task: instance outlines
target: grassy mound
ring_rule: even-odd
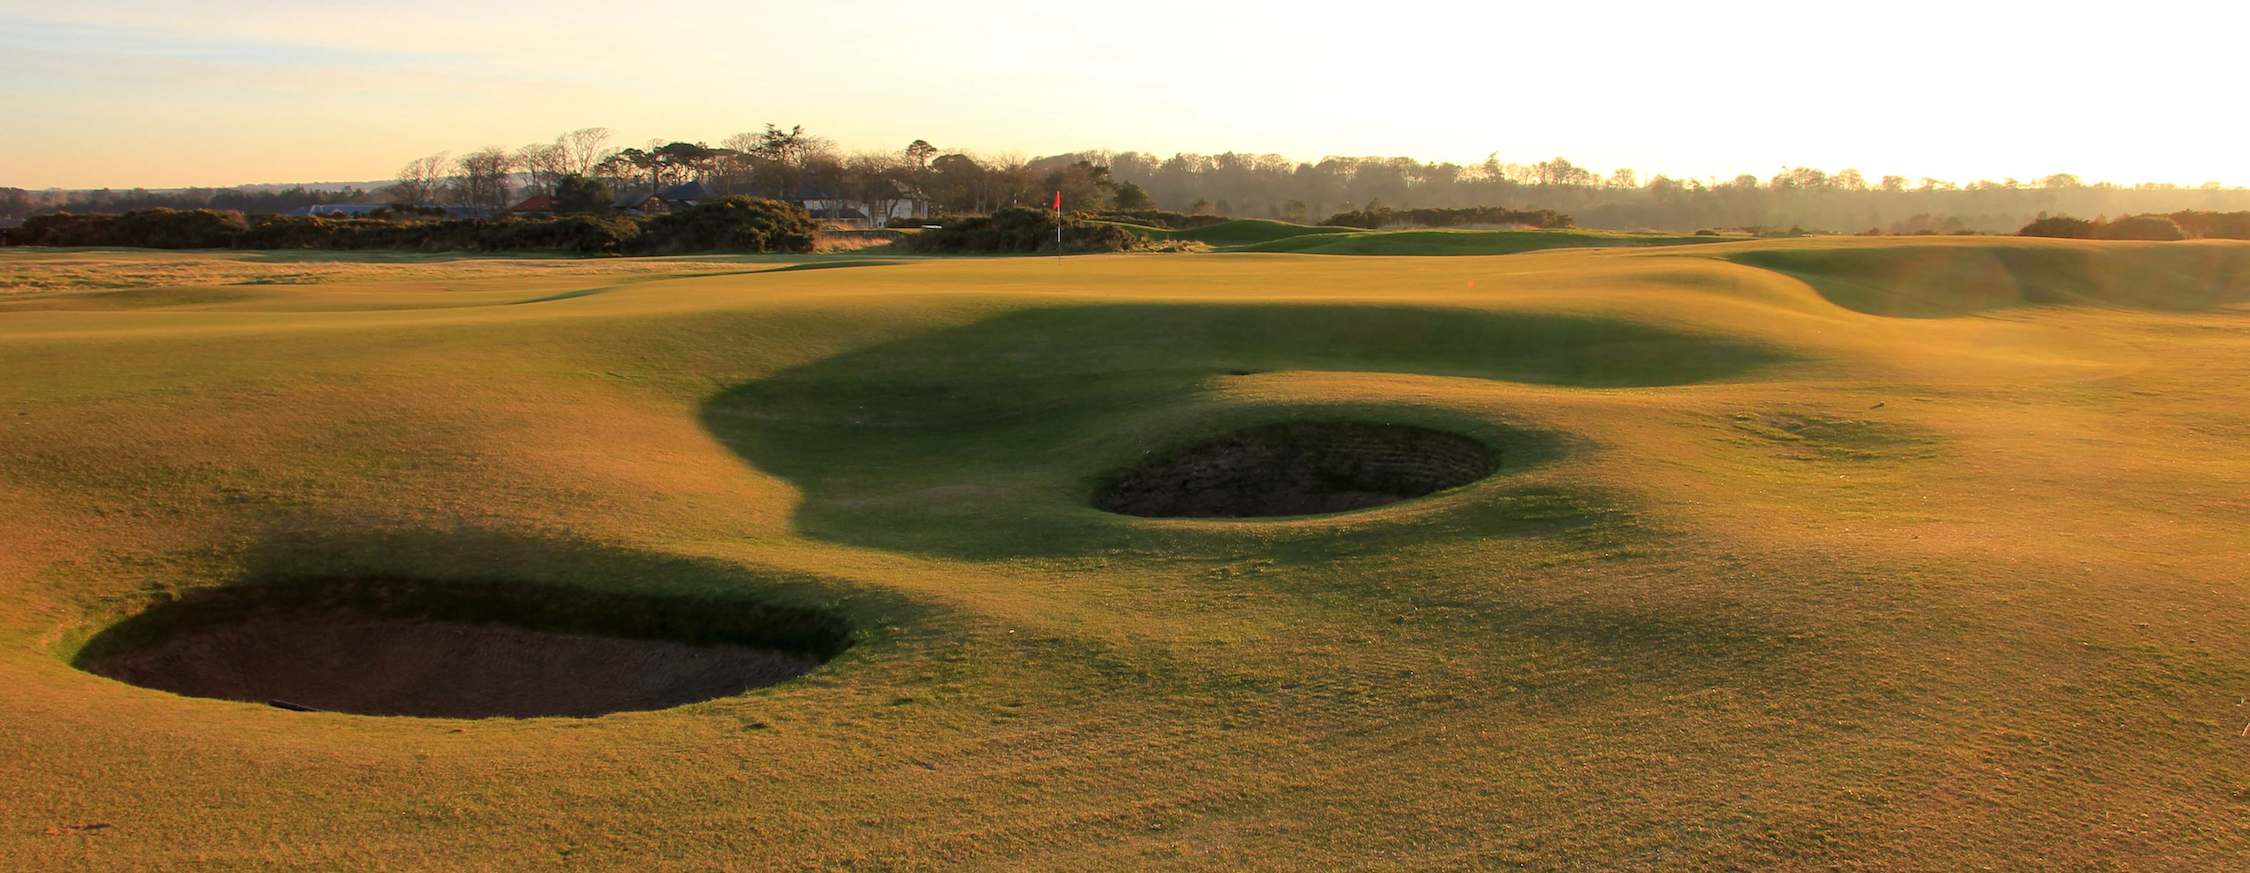
[[[1611,388],[1692,383],[1733,377],[1784,359],[1772,349],[1724,338],[1668,331],[1608,319],[1423,307],[1347,305],[1106,305],[1033,309],[876,345],[770,375],[714,396],[703,410],[706,426],[755,465],[787,478],[805,493],[798,522],[817,537],[884,548],[979,556],[1086,553],[1129,546],[1141,535],[1106,516],[1077,514],[1089,481],[1139,456],[1151,435],[1178,433],[1183,414],[1201,419],[1290,417],[1287,406],[1213,406],[1205,396],[1213,381],[1278,372],[1423,374],[1472,381]],[[1497,429],[1489,441],[1517,459],[1553,453],[1544,436]],[[869,478],[870,470],[893,470],[918,484],[906,490],[961,499],[899,499],[897,483]],[[1408,413],[1392,405],[1374,404],[1386,421]]]
[[[336,253],[0,250],[0,282],[29,305],[1,313],[0,437],[0,867],[31,870],[410,869],[890,869],[2237,870],[2249,852],[2244,691],[2250,688],[2250,454],[2250,306],[2191,307],[2234,277],[2212,243],[1762,239],[1709,247],[1561,250],[1518,258],[1359,258],[1268,255],[910,258],[885,266],[777,271],[779,256],[580,260]],[[553,603],[570,621],[511,613],[508,628],[615,637],[642,598],[691,598],[686,627],[730,627],[723,604],[751,600],[837,616],[853,645],[802,679],[690,706],[592,719],[453,722],[298,713],[150,691],[71,668],[120,617],[241,580],[451,580],[468,571],[507,581],[513,610]],[[1376,421],[1454,433],[1504,453],[1506,475],[1380,510],[1258,520],[1120,517],[1090,505],[1105,475],[1192,440],[1294,421]],[[2012,290],[2043,270],[2107,294],[1954,319],[1879,318],[1841,309],[1799,279],[1731,259],[1759,251],[1812,277],[1884,285],[1976,249],[2080,252],[1998,271]],[[340,612],[327,600],[157,633]],[[475,614],[354,610],[357,622],[470,623]],[[96,287],[120,290],[108,306],[45,306]],[[522,649],[501,639],[472,647],[486,661]]]
[[[2227,242],[2155,244],[2009,241],[1943,245],[1789,248],[1739,252],[1728,257],[1735,262],[1777,271],[1801,279],[1838,306],[1873,315],[1921,318],[1959,316],[2022,306],[2085,305],[2188,312],[2250,299],[2250,245]]]

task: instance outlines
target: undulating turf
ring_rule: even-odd
[[[1274,220],[1256,219],[1233,219],[1202,227],[1180,230],[1131,226],[1136,231],[1153,238],[1198,242],[1217,247],[1235,247],[1306,235],[1325,235],[1358,232],[1351,228],[1304,225]]]
[[[1217,251],[1363,255],[1421,256],[1438,255],[1499,255],[1558,248],[1687,245],[1729,241],[1727,237],[1573,229],[1482,229],[1368,230],[1347,227],[1313,226],[1263,219],[1235,219],[1197,228],[1178,230],[1126,224],[1129,229],[1153,239],[1205,243]]]
[[[1693,245],[1724,241],[1719,237],[1569,229],[1509,230],[1488,229],[1437,229],[1429,230],[1377,230],[1325,235],[1294,235],[1243,246],[1239,251],[1361,255],[1500,255],[1554,248]]]
[[[1999,244],[1912,245],[1835,247],[1812,245],[1797,248],[1745,251],[1735,257],[1742,263],[1769,268],[1803,279],[1836,305],[1872,314],[1911,317],[1947,317],[2031,305],[2083,305],[2183,311],[2250,301],[2250,249],[2229,243],[2173,244],[2121,244],[2099,248],[2067,243],[2014,240]]]
[[[0,250],[0,562],[0,868],[11,869],[2088,869],[2234,869],[2250,847],[2250,330],[2239,245],[1888,239],[1582,247],[1493,257],[1355,258],[1245,253],[920,260],[808,271],[774,259],[567,260]],[[591,719],[451,720],[310,713],[140,689],[73,668],[87,641],[178,594],[297,579],[543,586],[802,618],[851,638],[808,676],[734,697]],[[1502,450],[1494,476],[1428,497],[1339,515],[1241,519],[1135,518],[1091,506],[1098,482],[1149,454],[1272,421],[1372,420],[1447,431]],[[1309,247],[1515,250],[1520,236],[1469,233],[1288,236]]]

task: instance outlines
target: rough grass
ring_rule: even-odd
[[[7,302],[12,294],[43,291],[71,291],[194,286],[348,284],[372,280],[387,284],[409,279],[453,281],[495,279],[521,283],[552,278],[642,276],[758,269],[765,265],[818,262],[819,258],[782,255],[713,255],[646,258],[581,258],[547,255],[500,255],[295,251],[183,252],[140,249],[69,249],[16,247],[0,249],[0,302]]]
[[[926,260],[823,271],[677,265],[682,277],[581,275],[616,263],[397,258],[308,284],[141,286],[132,306],[0,310],[0,822],[0,867],[28,869],[1131,869],[2232,869],[2249,853],[2250,751],[2250,453],[2250,312],[2194,280],[2212,244],[1801,240],[1414,259],[1261,254]],[[588,590],[756,600],[838,616],[856,643],[799,681],[671,710],[525,723],[354,717],[171,696],[80,673],[67,662],[84,640],[165,595],[266,578],[510,579]],[[1150,449],[1265,422],[1312,418],[1392,421],[1467,434],[1511,459],[1494,478],[1429,498],[1342,515],[1270,520],[1129,519],[1087,506],[1093,479]],[[2095,265],[2125,297],[2080,294],[2002,310],[1912,291],[1958,317],[1893,318],[1838,303],[1830,281],[1907,294],[1891,263],[1985,251]],[[71,295],[141,255],[5,252],[0,260]],[[165,255],[174,270],[242,274],[235,255]]]

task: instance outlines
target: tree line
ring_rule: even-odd
[[[402,167],[395,182],[376,196],[401,205],[443,203],[496,212],[530,196],[551,195],[559,212],[591,212],[608,208],[614,199],[659,193],[685,183],[696,182],[708,198],[747,195],[786,201],[847,200],[866,204],[878,214],[889,214],[900,201],[915,199],[930,184],[937,148],[919,140],[896,152],[872,151],[844,154],[830,141],[805,132],[801,126],[786,128],[767,123],[763,130],[733,135],[716,146],[701,142],[655,140],[643,146],[611,147],[611,131],[597,127],[576,129],[553,140],[512,149],[491,146],[457,157],[442,153],[416,158]]]
[[[1356,225],[1373,213],[1408,222],[1432,211],[1503,207],[1570,215],[1582,226],[1612,229],[1784,228],[1880,233],[2011,232],[2043,213],[2118,214],[2250,208],[2250,189],[2085,183],[2072,174],[1969,182],[1790,167],[1764,178],[1746,174],[1724,180],[1642,176],[1630,168],[1600,172],[1559,157],[1527,163],[1503,162],[1496,154],[1474,166],[1397,157],[1332,157],[1298,163],[1274,154],[1223,153],[1216,155],[1093,151],[1034,158],[939,149],[920,139],[897,151],[842,152],[828,138],[770,124],[713,145],[652,140],[644,147],[610,148],[607,128],[586,128],[515,150],[488,148],[455,162],[451,203],[479,206],[474,193],[507,185],[506,170],[518,170],[528,192],[550,193],[567,176],[590,178],[617,193],[646,193],[694,180],[716,195],[740,193],[783,199],[844,199],[867,203],[882,214],[899,198],[923,199],[937,215],[984,215],[1011,206],[1042,206],[1058,190],[1069,208],[1089,211],[1146,210],[1317,223],[1343,216]],[[436,200],[448,190],[442,154],[408,164],[399,185],[419,203]]]
[[[740,194],[787,200],[855,201],[885,215],[900,201],[919,200],[938,216],[987,215],[1010,206],[1041,208],[1060,190],[1069,208],[1271,218],[1315,224],[1339,216],[1387,215],[1402,222],[1431,211],[1498,207],[1568,214],[1581,226],[1611,229],[1791,228],[1876,233],[2014,232],[2043,214],[2116,215],[2250,209],[2250,189],[2200,186],[2086,184],[2070,174],[1967,182],[1790,167],[1765,177],[1747,174],[1724,180],[1644,176],[1631,169],[1594,170],[1561,157],[1535,161],[1431,162],[1401,157],[1329,157],[1305,163],[1266,153],[1176,154],[1094,151],[1030,158],[940,148],[918,139],[899,149],[848,152],[799,126],[768,125],[712,143],[660,140],[620,147],[609,129],[590,126],[518,148],[488,147],[460,155],[433,154],[410,161],[380,190],[335,192],[35,192],[0,188],[0,219],[58,210],[110,211],[157,206],[267,212],[315,202],[442,204],[497,211],[534,194],[551,194],[566,211],[603,212],[616,196],[652,193],[693,180],[712,198]]]
[[[0,219],[21,219],[44,212],[118,213],[154,209],[207,209],[254,214],[274,214],[317,204],[372,202],[381,199],[376,190],[351,187],[336,189],[312,189],[300,185],[282,189],[225,188],[192,188],[168,191],[98,189],[81,191],[34,191],[18,188],[0,187]]]
[[[666,254],[703,251],[806,252],[814,249],[817,225],[800,205],[770,199],[735,196],[704,201],[654,217],[609,214],[455,219],[414,213],[357,217],[255,215],[200,209],[153,208],[114,214],[43,213],[28,217],[18,226],[0,229],[0,246],[115,246],[172,249],[299,249],[441,251],[556,251],[580,254]]]
[[[1104,167],[1119,184],[1138,185],[1161,208],[1310,222],[1343,213],[1388,209],[1398,212],[1504,206],[1569,214],[1581,226],[1610,229],[1800,228],[1825,231],[1895,233],[2012,232],[2041,213],[2114,214],[2250,208],[2250,189],[2198,186],[2088,184],[2069,174],[1960,183],[1932,178],[1872,177],[1852,168],[1831,173],[1815,168],[1786,168],[1768,177],[1743,174],[1727,180],[1642,176],[1629,168],[1598,172],[1560,157],[1528,163],[1507,163],[1494,156],[1475,166],[1400,158],[1331,157],[1315,162],[1292,162],[1275,155],[1156,155],[1096,152],[1045,159],[1034,167],[1061,161],[1087,161]]]

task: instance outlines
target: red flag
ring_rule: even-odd
[[[1058,212],[1062,209],[1062,194],[1059,190],[1054,193],[1053,204],[1053,209]]]

